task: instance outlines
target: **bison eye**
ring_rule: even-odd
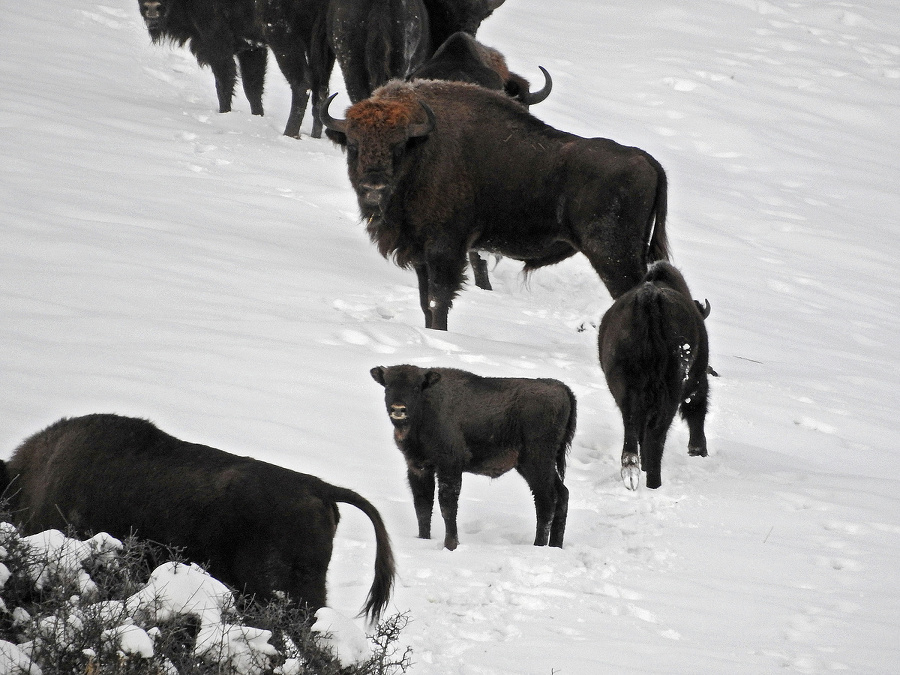
[[[395,164],[400,162],[404,155],[406,150],[406,143],[405,141],[394,146],[392,150],[393,152],[393,159]]]

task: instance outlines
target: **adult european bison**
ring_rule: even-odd
[[[527,106],[534,105],[546,99],[552,89],[552,80],[546,69],[539,65],[545,79],[545,86],[537,92],[530,92],[530,83],[523,77],[509,71],[505,58],[499,51],[484,45],[467,33],[461,31],[451,35],[428,60],[413,70],[407,79],[429,79],[468,82],[491,89],[504,91],[512,98]],[[475,285],[485,290],[492,290],[486,263],[476,251],[469,251],[469,262],[472,267]]]
[[[563,482],[566,465],[566,455],[575,431],[576,417],[576,399],[564,383],[552,379],[486,378],[461,370],[446,368],[421,368],[411,365],[371,368],[372,378],[385,388],[385,405],[394,428],[394,438],[408,465],[408,478],[413,496],[420,538],[430,539],[436,478],[440,509],[445,525],[444,546],[452,551],[458,546],[457,509],[463,471],[497,478],[515,467],[527,482],[534,497],[537,523],[534,545],[563,546],[569,492]]]
[[[661,261],[653,264],[640,284],[617,299],[602,318],[598,338],[600,362],[610,390],[620,410],[624,426],[624,442],[622,454],[622,477],[627,487],[633,490],[639,485],[640,468],[646,472],[647,488],[658,488],[661,484],[661,461],[667,432],[678,408],[689,427],[689,456],[708,456],[704,428],[708,397],[708,340],[704,320],[709,313],[709,303],[704,306],[693,300],[682,274],[669,263]]]
[[[325,0],[269,0],[263,3],[252,0],[138,0],[140,11],[153,42],[170,41],[180,46],[187,44],[201,66],[210,65],[215,78],[220,113],[230,112],[237,75],[234,59],[238,61],[244,91],[250,103],[252,114],[263,115],[262,99],[267,61],[266,45],[271,48],[292,92],[291,109],[284,133],[289,136],[298,137],[309,98],[309,90],[313,90],[314,115],[316,115],[320,96],[327,95],[328,82],[317,82],[309,65],[312,31],[325,7]],[[321,125],[314,121],[313,136],[321,136]]]
[[[364,512],[374,524],[377,546],[374,580],[363,610],[375,621],[390,598],[395,566],[388,536],[378,510],[357,493],[275,465],[173,438],[146,420],[99,414],[63,419],[23,441],[7,464],[11,505],[27,533],[72,525],[81,533],[105,531],[119,538],[134,532],[143,538],[182,547],[189,560],[208,565],[212,575],[241,590],[265,599],[278,590],[317,609],[326,604],[326,576],[339,517],[337,503],[349,503]]]
[[[392,256],[399,266],[415,268],[426,327],[446,330],[448,312],[463,283],[466,254],[471,249],[493,252],[524,261],[526,273],[583,252],[615,299],[641,281],[649,261],[668,258],[665,225],[667,185],[664,168],[647,152],[600,138],[587,139],[549,127],[504,94],[466,83],[419,80],[412,82],[390,82],[367,99],[350,106],[343,121],[329,117],[325,102],[321,116],[329,137],[346,148],[349,177],[370,236],[384,257]]]

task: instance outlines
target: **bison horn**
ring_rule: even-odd
[[[319,110],[320,118],[323,125],[330,130],[346,134],[347,123],[345,119],[336,119],[330,116],[328,112],[329,105],[337,95],[337,93],[333,94],[320,105]]]
[[[711,309],[708,299],[704,300],[705,305],[696,300],[694,301],[703,319],[705,319],[709,316]]]
[[[425,111],[428,118],[426,122],[418,124],[413,124],[408,127],[407,132],[409,138],[422,137],[426,136],[432,132],[436,126],[436,118],[431,108],[425,103],[421,101],[419,103]]]
[[[544,101],[549,95],[552,89],[552,79],[547,71],[544,67],[540,66],[539,67],[543,74],[545,79],[544,87],[538,91],[529,93],[522,96],[522,102],[526,105],[533,105]]]

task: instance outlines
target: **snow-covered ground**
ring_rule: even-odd
[[[173,435],[280,464],[358,490],[381,510],[393,538],[400,576],[391,611],[408,611],[416,675],[550,675],[608,673],[892,673],[900,670],[900,460],[895,435],[900,427],[900,293],[896,279],[900,246],[900,7],[894,1],[694,0],[667,2],[509,0],[484,23],[478,37],[505,52],[513,69],[540,82],[539,63],[554,75],[554,92],[532,112],[558,128],[644,147],[666,166],[670,182],[669,232],[676,260],[697,298],[709,298],[712,363],[717,371],[707,429],[710,458],[687,458],[687,429],[678,421],[670,432],[661,490],[628,492],[619,480],[620,418],[596,362],[596,325],[611,300],[582,257],[539,271],[524,285],[517,264],[502,260],[493,271],[495,293],[469,288],[456,300],[447,334],[424,330],[413,275],[382,259],[364,235],[340,151],[325,140],[283,138],[289,92],[271,59],[265,118],[252,117],[240,93],[233,114],[217,115],[212,77],[186,51],[152,47],[133,1],[5,2],[0,23],[0,440],[4,459],[24,437],[65,415],[107,411],[148,417]],[[467,368],[485,375],[555,377],[568,383],[579,398],[579,423],[566,480],[572,497],[564,550],[532,548],[534,512],[521,478],[464,478],[457,551],[418,538],[405,470],[369,368],[405,362]],[[375,541],[367,518],[344,507],[329,582],[331,606],[347,615],[360,608],[370,581]]]

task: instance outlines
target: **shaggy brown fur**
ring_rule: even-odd
[[[393,256],[398,265],[414,267],[418,277],[421,305],[427,327],[446,331],[449,308],[463,284],[467,251],[474,249],[492,252],[523,261],[526,271],[556,263],[579,252],[586,256],[615,299],[640,282],[650,261],[668,258],[666,234],[667,184],[664,168],[649,153],[602,138],[584,138],[551,128],[506,95],[472,84],[430,80],[408,82],[391,81],[358,107],[406,105],[416,130],[409,125],[369,127],[352,106],[346,120],[327,120],[329,138],[347,147],[348,174],[370,236],[383,256]],[[422,131],[430,109],[435,123]]]

